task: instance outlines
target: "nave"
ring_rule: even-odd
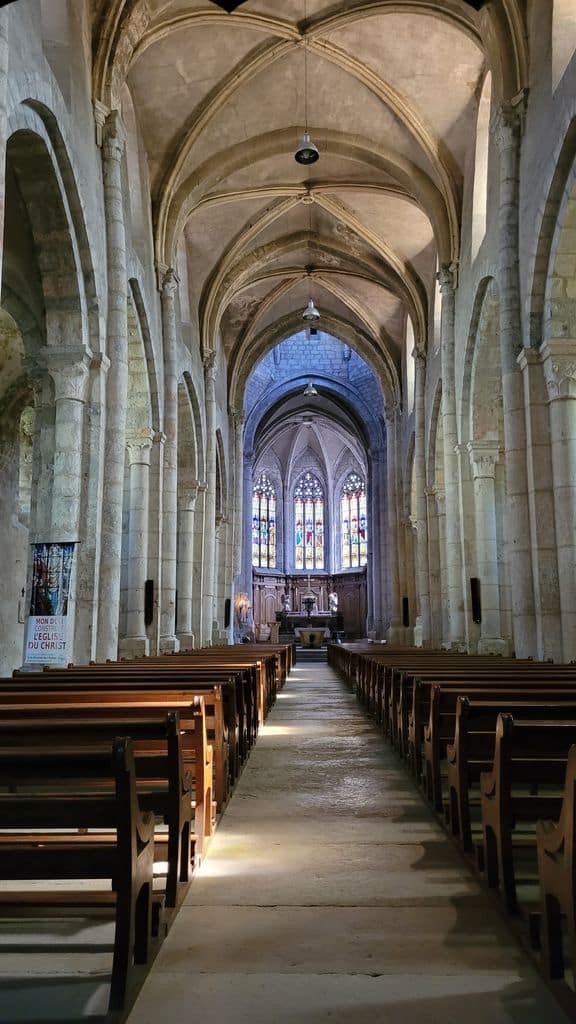
[[[344,684],[326,664],[299,662],[277,700],[176,921],[128,1019],[130,1024],[178,1023],[195,1019],[207,1024],[285,1024],[289,1022],[347,1024],[454,1022],[508,1024],[561,1024],[566,1018],[516,943],[498,912],[436,823],[393,752]]]

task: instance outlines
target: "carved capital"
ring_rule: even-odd
[[[204,372],[206,381],[214,381],[216,376],[216,351],[206,352],[203,358]]]
[[[150,455],[155,436],[152,430],[145,429],[140,433],[129,438],[126,445],[129,465],[137,465],[150,466]]]
[[[55,349],[45,348],[39,356],[54,384],[54,401],[65,400],[84,402],[89,374],[89,367],[91,360],[91,354],[84,348],[69,349],[65,347]]]
[[[229,410],[229,415],[232,421],[234,428],[239,429],[243,427],[245,420],[244,410],[241,408],[232,408],[232,406]]]
[[[510,102],[501,103],[494,113],[490,125],[490,132],[501,153],[509,149],[513,149],[519,146],[524,126],[527,97],[527,90],[524,90]]]
[[[458,267],[457,263],[453,262],[449,264],[441,264],[437,274],[436,275],[442,295],[453,293],[457,286],[457,273]]]
[[[106,161],[113,161],[120,162],[124,153],[126,141],[126,131],[119,110],[114,109],[108,114],[105,120],[102,131],[102,141],[104,157]]]
[[[170,267],[165,272],[162,277],[161,290],[162,297],[164,301],[173,301],[179,286],[179,279],[174,269]]]
[[[178,506],[181,511],[193,511],[195,508],[196,501],[201,486],[197,480],[191,479],[182,483],[179,488],[178,495]]]
[[[501,455],[501,448],[498,441],[486,440],[469,441],[466,446],[470,459],[473,478],[494,478],[495,474],[495,469]]]
[[[164,445],[166,441],[166,434],[162,431],[155,431],[153,437],[153,443],[156,445]]]
[[[566,339],[555,339],[544,342],[540,349],[540,355],[542,360],[546,384],[550,401],[562,398],[576,398],[576,340]]]

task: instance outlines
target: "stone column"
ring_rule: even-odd
[[[576,657],[576,434],[576,368],[575,341],[571,339],[553,339],[544,341],[541,350],[549,399],[554,497],[562,643],[562,657],[564,661],[574,661]]]
[[[180,488],[178,498],[178,548],[177,571],[177,590],[178,596],[176,630],[181,650],[194,649],[195,638],[192,622],[192,615],[194,591],[193,582],[195,526],[195,510],[198,491],[198,481],[191,481]]]
[[[128,521],[127,606],[126,611],[126,637],[120,640],[119,649],[122,657],[135,657],[149,655],[149,640],[146,633],[145,618],[145,583],[147,578],[148,566],[149,489],[150,485],[150,458],[153,440],[153,431],[143,432],[141,437],[130,439],[127,444],[127,452],[129,472]]]
[[[193,519],[194,533],[192,584],[194,599],[192,603],[191,618],[191,630],[194,636],[195,644],[201,647],[205,633],[203,622],[203,604],[202,597],[204,589],[203,582],[205,532],[204,528],[205,516],[205,506],[206,486],[205,482],[198,482],[197,495]]]
[[[52,445],[51,459],[45,462],[51,466],[52,483],[50,508],[43,522],[43,534],[34,538],[39,541],[68,542],[77,544],[82,538],[82,526],[81,522],[83,433],[86,393],[89,374],[89,357],[84,348],[44,350],[42,357],[53,384],[54,407],[53,424],[50,434]],[[70,661],[74,661],[76,615],[77,557],[76,551],[75,567],[70,588],[68,608],[68,634],[69,648],[67,655]],[[37,490],[36,501],[49,501],[50,492],[45,495]]]
[[[107,254],[107,284],[108,304],[107,327],[107,355],[110,361],[106,390],[106,421],[103,495],[101,525],[102,539],[100,574],[97,657],[101,661],[117,658],[118,643],[122,541],[122,515],[125,462],[125,448],[128,384],[127,263],[122,191],[122,161],[126,136],[119,112],[115,110],[108,115],[103,130],[103,172]]]
[[[390,598],[390,622],[387,638],[390,644],[400,644],[403,638],[401,600],[400,545],[398,507],[398,493],[400,485],[397,476],[397,452],[400,446],[400,408],[396,404],[386,409],[386,454],[388,526],[386,540],[388,551],[389,586]]]
[[[370,450],[371,474],[369,532],[369,549],[372,553],[368,560],[368,575],[371,579],[373,595],[372,611],[373,619],[372,626],[376,639],[381,639],[385,634],[385,583],[390,574],[388,553],[389,548],[386,542],[386,505],[384,493],[385,483],[385,451],[379,448]]]
[[[89,372],[89,357],[84,350],[48,349],[43,353],[47,366],[48,372],[54,384],[54,402],[55,408],[53,442],[53,476],[50,532],[52,540],[78,542],[80,533],[80,518],[82,491],[82,466],[84,410]]]
[[[243,557],[243,503],[244,491],[243,458],[243,438],[244,414],[242,409],[231,409],[230,414],[233,430],[233,463],[234,485],[233,532],[233,579],[237,580],[242,571]]]
[[[441,409],[444,449],[443,453],[445,493],[446,565],[449,635],[445,639],[449,648],[460,651],[465,651],[464,597],[463,593],[460,504],[458,458],[456,448],[458,441],[455,375],[455,303],[456,269],[453,265],[442,265],[438,275],[442,299],[441,320],[441,352],[442,398]]]
[[[426,357],[422,351],[415,349],[415,446],[414,450],[416,522],[417,539],[416,562],[416,584],[421,642],[425,646],[430,644],[430,606],[429,583],[428,530],[426,494],[425,422],[425,403]]]
[[[506,488],[506,559],[511,589],[514,645],[516,655],[520,657],[536,656],[536,632],[528,492],[525,421],[522,374],[517,359],[522,347],[520,283],[519,277],[519,165],[524,103],[500,105],[490,126],[499,149],[500,164],[499,239],[500,336],[502,374]]]
[[[467,448],[470,459],[474,491],[475,521],[475,545],[477,570],[481,586],[481,620],[478,653],[508,655],[511,647],[502,634],[496,515],[495,484],[495,470],[501,454],[498,441],[469,441]]]
[[[229,523],[227,517],[219,512],[215,517],[214,571],[214,591],[212,637],[212,642],[219,644],[226,643],[229,638],[229,630],[224,628],[224,609],[226,597],[229,596],[227,592],[226,567],[226,534]]]
[[[216,504],[216,400],[215,396],[216,352],[207,354],[204,360],[205,384],[206,436],[206,485],[204,525],[204,554],[203,577],[203,643],[210,645],[212,641],[212,634],[214,615],[215,581],[215,526]]]
[[[440,639],[441,647],[449,644],[450,627],[449,620],[448,587],[446,557],[446,504],[445,491],[437,486],[435,499],[436,505],[440,573],[441,630]]]
[[[0,284],[2,280],[2,267],[4,227],[6,168],[6,150],[8,127],[7,120],[8,98],[8,80],[9,58],[8,35],[8,23],[9,17],[8,10],[5,8],[0,11]]]
[[[546,385],[540,353],[532,348],[523,348],[518,361],[523,374],[526,417],[528,472],[528,491],[531,525],[533,569],[538,658],[542,660],[562,660],[562,632],[558,578],[558,558],[554,504],[554,479],[551,451],[549,395]]]
[[[178,280],[174,270],[169,268],[163,277],[161,291],[163,349],[164,357],[164,431],[165,435],[162,500],[162,537],[160,651],[164,653],[177,651],[179,647],[176,631],[177,524],[178,430],[178,386],[177,363],[176,296],[178,286]]]
[[[434,647],[440,646],[442,632],[441,609],[441,595],[440,562],[438,521],[436,495],[436,489],[432,487],[425,490],[429,537],[429,571],[430,593],[430,640]]]
[[[244,512],[242,530],[242,590],[248,594],[248,599],[252,604],[252,526],[251,522],[253,473],[253,451],[248,451],[243,454],[243,504]],[[278,544],[278,523],[277,526],[277,557],[284,559]],[[280,503],[278,501],[277,516],[281,514]]]

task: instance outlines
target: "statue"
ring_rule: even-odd
[[[281,596],[281,601],[282,611],[285,616],[291,611],[291,606],[289,594],[285,592]]]
[[[329,605],[329,611],[331,615],[336,615],[338,612],[338,596],[335,592],[331,592],[328,597]]]

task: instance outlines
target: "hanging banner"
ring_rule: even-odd
[[[32,588],[31,600],[27,631],[25,663],[68,664],[68,602],[75,544],[71,543],[34,544]]]

